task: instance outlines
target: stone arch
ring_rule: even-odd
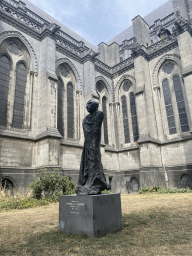
[[[165,55],[159,59],[159,61],[157,62],[153,71],[153,87],[154,89],[157,85],[158,87],[158,74],[159,70],[164,62],[168,60],[171,60],[175,62],[180,68],[181,70],[182,68],[181,59],[179,55],[173,54],[167,54]]]
[[[15,183],[14,179],[10,178],[12,177],[6,176],[4,178],[3,176],[0,180],[0,184],[1,183],[3,187],[6,186],[5,188],[10,191],[11,195],[13,195],[13,193],[16,187],[16,183]]]
[[[123,81],[126,80],[130,80],[134,86],[136,83],[136,81],[134,77],[130,75],[123,75],[119,80],[116,85],[115,88],[115,100],[118,99],[118,95],[117,94]]]
[[[180,184],[182,188],[189,187],[191,190],[192,188],[192,177],[187,173],[182,173],[180,176]]]
[[[56,63],[56,70],[57,68],[60,64],[64,64],[65,63],[69,65],[73,72],[74,72],[77,83],[76,86],[77,89],[82,89],[82,82],[80,78],[80,76],[76,68],[72,62],[67,58],[61,58],[57,60]]]
[[[37,72],[38,70],[37,58],[35,52],[33,48],[29,42],[20,32],[16,31],[6,31],[0,34],[0,45],[3,41],[4,40],[8,38],[15,37],[20,39],[24,44],[28,50],[31,58],[30,66],[30,70],[33,71]]]
[[[112,97],[113,99],[112,94],[112,90],[109,84],[106,79],[102,76],[97,76],[95,79],[95,85],[96,87],[96,83],[101,80],[105,85],[109,93],[109,97],[112,102]],[[96,88],[95,89],[96,91]]]
[[[137,177],[133,176],[130,178],[130,186],[131,192],[134,192],[132,193],[137,192],[138,192],[140,187],[140,183]]]

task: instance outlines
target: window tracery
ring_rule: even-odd
[[[169,133],[170,135],[182,132],[186,132],[190,130],[189,127],[189,123],[188,119],[185,99],[184,94],[184,89],[182,83],[181,76],[181,72],[179,67],[175,62],[168,60],[170,61],[165,61],[159,73],[159,79],[161,80],[162,92],[162,96],[164,100],[164,105],[166,116]],[[165,126],[164,122],[162,125]],[[166,130],[165,128],[165,132],[166,134]],[[164,113],[164,111],[161,112]]]
[[[18,38],[10,37],[3,40],[0,46],[0,51],[1,55],[0,62],[0,73],[1,80],[0,85],[2,93],[1,98],[3,98],[0,104],[4,106],[0,108],[1,116],[0,121],[0,125],[10,128],[25,129],[30,129],[31,125],[31,110],[30,112],[31,106],[32,89],[31,91],[32,84],[30,76],[30,66],[31,58],[28,50],[24,43]]]
[[[80,128],[76,127],[77,123],[76,122],[77,118],[79,118],[79,110],[76,116],[76,110],[77,104],[79,108],[79,106],[76,101],[75,87],[76,83],[76,79],[72,69],[71,68],[67,63],[62,63],[56,68],[56,73],[58,77],[58,85],[57,104],[58,102],[57,109],[57,126],[58,130],[63,137],[67,139],[73,139],[77,138],[77,134],[76,130]],[[77,117],[76,119],[74,118]]]
[[[73,138],[74,136],[74,107],[73,90],[73,86],[70,82],[67,86],[67,128],[68,138]]]
[[[108,132],[107,117],[107,98],[105,95],[102,99],[102,103],[104,118],[103,122],[104,130],[104,140],[105,144],[109,144],[108,137]]]
[[[137,141],[139,138],[139,134],[137,116],[136,105],[134,89],[135,89],[134,86],[133,82],[128,79],[125,79],[121,84],[119,90],[119,95],[121,98],[121,110],[122,114],[121,117],[122,121],[120,121],[122,128],[119,129],[123,129],[124,138],[124,142],[125,144],[129,143],[133,143]],[[121,141],[123,139],[121,134],[120,133],[120,138],[122,138]]]
[[[9,59],[5,56],[2,56],[0,59],[0,125],[2,126],[6,126],[7,124],[6,118],[7,112],[7,103],[8,91],[10,75],[10,63]]]
[[[63,118],[63,110],[64,98],[63,91],[64,87],[63,89],[63,84],[60,78],[58,80],[58,95],[57,100],[58,98],[57,107],[58,112],[57,117],[57,128],[59,132],[63,137],[64,135]]]
[[[23,127],[23,123],[24,105],[24,97],[27,77],[26,71],[26,67],[23,63],[19,63],[17,66],[16,72],[16,76],[15,95],[14,102],[13,117],[13,121],[12,126],[15,128],[22,129]]]

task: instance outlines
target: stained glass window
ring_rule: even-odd
[[[173,63],[169,62],[170,63],[165,64],[164,68],[164,72],[167,74],[171,74],[175,66]]]
[[[130,87],[132,86],[132,82],[130,81],[125,81],[123,85],[123,90],[126,92],[128,92]]]
[[[133,134],[134,142],[136,142],[139,138],[138,125],[137,120],[136,105],[135,100],[135,96],[133,92],[131,93],[130,94],[130,102],[131,114],[132,124]]]
[[[179,115],[179,116],[181,127],[182,132],[184,132],[189,131],[189,127],[187,115],[185,105],[183,94],[183,93],[181,85],[181,80],[179,76],[177,75],[176,74],[173,78],[174,89],[175,91],[176,99]]]
[[[104,116],[103,124],[104,126],[104,140],[105,144],[108,144],[108,134],[107,119],[107,104],[106,106],[107,102],[107,98],[104,96],[102,99],[103,112]]]
[[[129,127],[128,120],[127,104],[126,97],[124,96],[123,95],[121,99],[122,103],[122,113],[123,117],[124,133],[125,143],[129,143],[130,141]]]
[[[24,98],[26,82],[26,75],[27,77],[26,70],[26,66],[22,63],[21,63],[17,66],[16,73],[16,77],[15,96],[14,102],[13,119],[13,127],[17,128],[22,129],[23,122],[24,104]]]
[[[168,79],[164,79],[166,80],[163,80],[162,84],[164,99],[165,105],[167,116],[169,131],[170,134],[175,134],[176,132],[176,127],[175,120],[174,116],[172,103],[170,90],[169,85]]]
[[[59,132],[63,137],[64,135],[63,119],[63,84],[61,80],[59,78],[58,81],[58,98],[57,111],[58,109],[57,114],[57,128]]]
[[[102,81],[98,81],[96,85],[96,89],[101,93],[104,88],[104,83]]]
[[[5,56],[2,56],[0,59],[0,125],[5,126],[6,126],[6,122],[7,106],[8,87],[9,83],[10,69],[10,63],[9,59]]]
[[[73,90],[73,86],[70,82],[67,86],[67,130],[68,138],[73,138],[74,136],[74,107]]]

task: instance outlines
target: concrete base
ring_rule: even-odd
[[[81,234],[85,234],[90,237],[93,236],[102,236],[107,233],[111,233],[119,231],[122,229],[122,218],[121,207],[120,194],[101,194],[99,195],[92,195],[80,196],[76,195],[60,196],[59,201],[59,228],[60,232],[65,233]]]

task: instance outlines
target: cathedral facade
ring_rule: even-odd
[[[82,38],[28,1],[0,0],[0,134],[0,182],[11,190],[24,187],[33,181],[42,166],[52,169],[59,167],[61,174],[68,176],[77,181],[84,139],[82,127],[82,121],[87,113],[85,106],[89,98],[99,101],[99,110],[103,111],[105,117],[102,129],[101,149],[102,161],[107,180],[111,185],[114,192],[128,193],[135,192],[144,187],[157,185],[167,188],[179,188],[188,186],[192,189],[192,4],[192,0],[171,0],[144,18],[137,16],[131,21],[133,25],[106,43],[101,43],[96,47]]]

